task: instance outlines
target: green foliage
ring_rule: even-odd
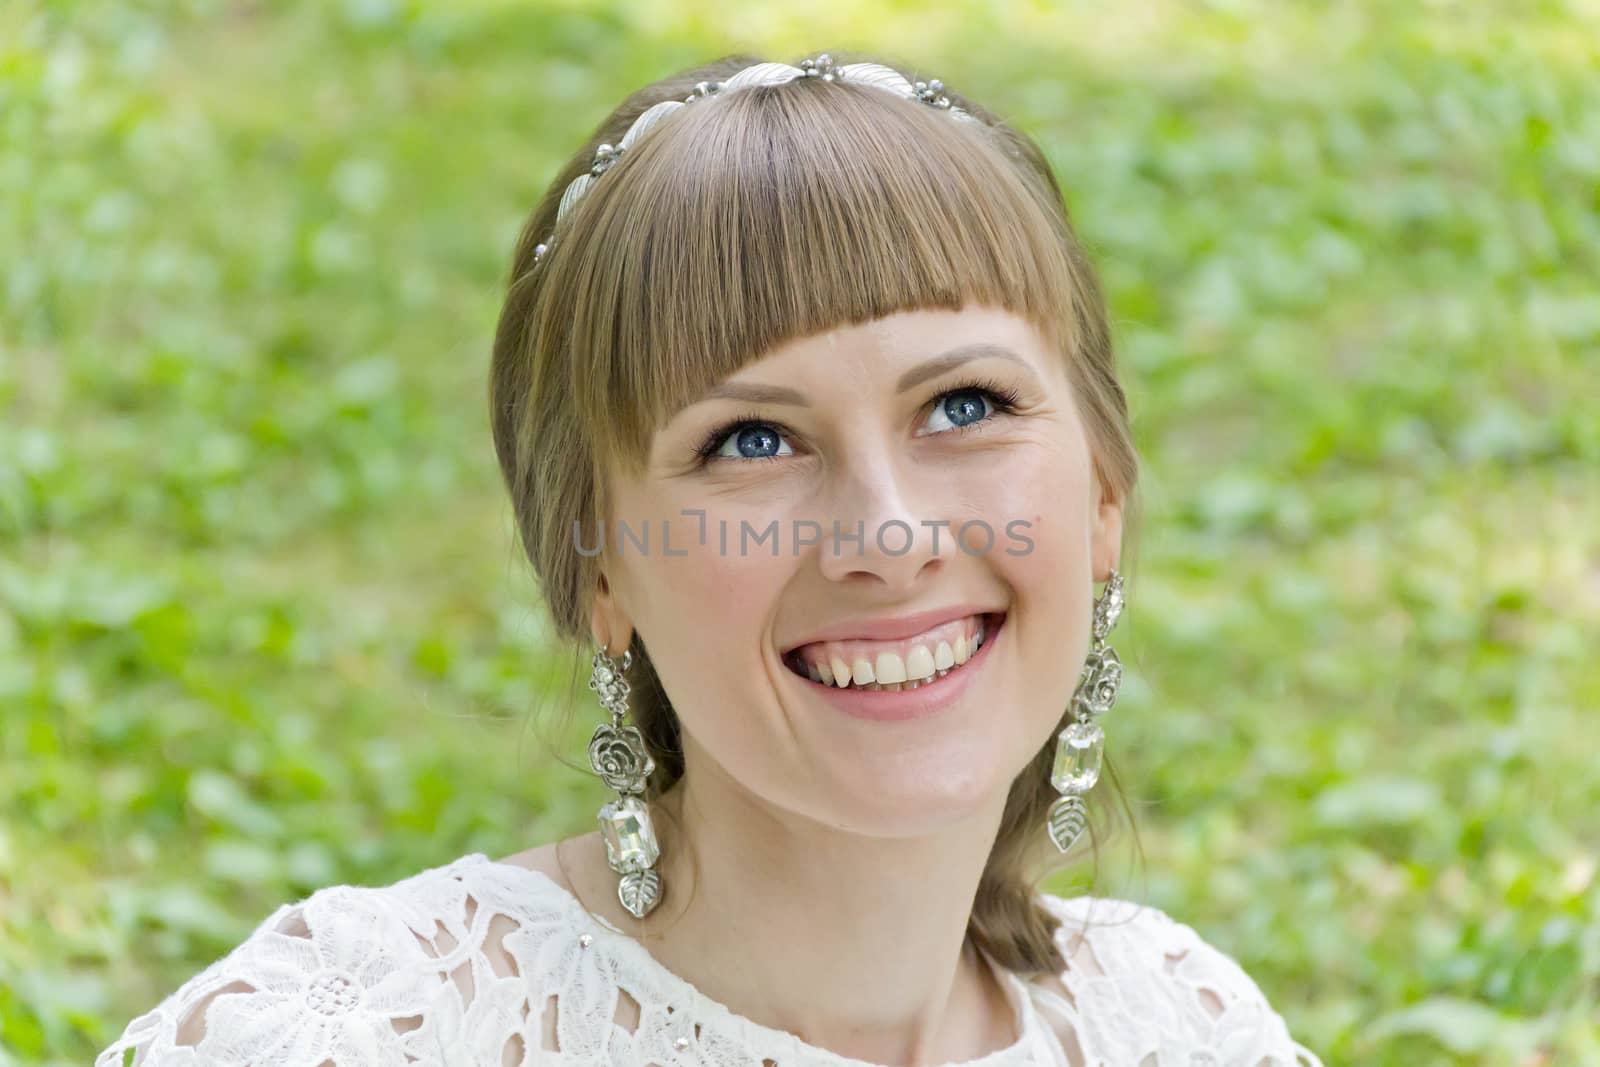
[[[1106,284],[1144,467],[1145,523],[1115,644],[1130,672],[1107,741],[1138,810],[1144,866],[1105,865],[1095,891],[1157,903],[1233,954],[1329,1065],[1600,1063],[1600,724],[1600,417],[1600,48],[1592,5],[1551,3],[1084,5],[858,3],[804,27],[786,5],[749,5],[736,25],[651,4],[18,2],[0,5],[0,865],[0,1063],[79,1063],[282,903],[334,882],[382,884],[472,850],[497,855],[588,828],[604,790],[579,771],[582,724],[534,733],[535,710],[567,701],[571,664],[554,653],[514,543],[483,412],[488,346],[516,228],[561,161],[625,92],[673,67],[744,48],[791,60],[840,42],[882,42],[988,104],[1042,142]]]

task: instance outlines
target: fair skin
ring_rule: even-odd
[[[623,911],[598,833],[544,846],[505,860],[546,871],[598,915],[640,937],[657,961],[733,1011],[839,1054],[886,1064],[976,1059],[1016,1040],[1010,1004],[965,935],[977,888],[1011,784],[1051,736],[1071,698],[1089,643],[1094,583],[1107,581],[1118,562],[1123,510],[1100,486],[1063,359],[1026,320],[995,308],[904,312],[786,343],[737,371],[728,382],[793,389],[805,405],[717,397],[689,405],[656,432],[646,473],[614,480],[615,517],[653,528],[650,553],[608,551],[592,614],[593,636],[616,656],[639,633],[682,723],[686,775],[655,803],[665,897],[642,923]],[[935,715],[891,723],[849,716],[785,664],[782,652],[826,628],[958,605],[1006,613],[959,695]],[[959,345],[1003,345],[1016,359],[985,353],[898,390],[902,376]],[[791,547],[795,520],[812,520],[829,532],[836,518],[847,532],[864,521],[866,542]],[[998,533],[991,549],[959,550],[951,529],[979,518]],[[895,518],[911,527],[911,550],[895,556],[875,542],[874,531]],[[963,385],[972,375],[1016,392],[1014,413]],[[782,541],[738,550],[740,520],[758,532],[777,519]],[[721,456],[704,462],[694,449],[722,424],[754,416],[722,437]],[[1031,548],[1004,534],[1009,521],[1023,519]],[[902,529],[884,527],[891,552],[906,544]],[[699,544],[700,521],[683,510],[704,509],[710,536]],[[950,520],[934,550],[930,520]],[[671,530],[672,557],[658,543],[663,520]],[[718,550],[717,522],[728,523],[728,550]]]

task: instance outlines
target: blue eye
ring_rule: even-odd
[[[981,421],[988,416],[989,394],[986,390],[975,388],[965,388],[944,394],[939,398],[943,403],[936,403],[930,414],[930,421],[933,425],[933,432],[943,432],[950,429],[957,429]],[[942,427],[937,424],[940,419],[945,423]]]
[[[793,450],[782,439],[776,427],[768,423],[750,422],[741,425],[727,435],[720,447],[712,455],[729,458],[764,459],[793,454]]]
[[[933,401],[922,436],[966,430],[991,420],[998,414],[1012,413],[1018,408],[1019,396],[1015,389],[990,381],[971,381],[940,394]],[[795,455],[783,436],[784,428],[753,413],[718,425],[695,450],[702,463],[723,460],[771,460]]]

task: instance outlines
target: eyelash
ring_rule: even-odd
[[[1015,413],[1021,398],[1016,390],[991,379],[975,378],[942,391],[934,398],[936,402],[957,393],[976,392],[984,394],[995,410],[977,421],[938,432],[935,436],[972,430],[992,420],[995,415]],[[734,459],[717,455],[723,443],[732,433],[752,425],[768,426],[782,433],[788,432],[782,425],[757,413],[750,413],[723,423],[709,433],[694,450],[703,465],[721,459]],[[752,462],[788,458],[780,456],[736,457],[746,462]]]

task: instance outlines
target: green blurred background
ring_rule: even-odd
[[[591,827],[604,787],[577,767],[590,719],[586,702],[568,735],[538,725],[567,680],[513,537],[486,424],[486,361],[515,231],[561,161],[627,91],[675,69],[738,49],[790,61],[829,48],[880,48],[984,102],[1043,143],[1106,283],[1140,450],[1147,517],[1116,645],[1130,671],[1108,740],[1138,814],[1143,863],[1125,834],[1100,867],[1053,878],[1055,892],[1130,896],[1161,906],[1239,959],[1302,1040],[1332,1064],[1600,1064],[1600,662],[1600,4],[1586,3],[747,3],[720,11],[649,2],[54,3],[4,0],[0,16],[0,1064],[80,1063],[284,903],[333,883],[384,884],[475,850],[497,856]]]

